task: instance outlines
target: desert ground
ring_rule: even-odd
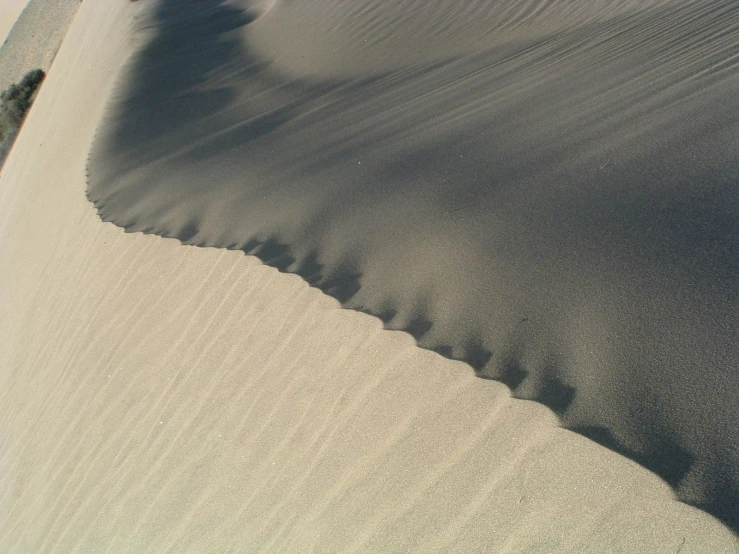
[[[400,0],[290,1],[85,0],[63,21],[43,17],[43,1],[33,0],[40,10],[6,44],[24,57],[0,58],[0,74],[49,55],[49,46],[34,45],[26,31],[61,37],[47,75],[0,176],[0,552],[739,552],[738,316],[739,312],[739,10],[729,1]]]

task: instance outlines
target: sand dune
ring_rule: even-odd
[[[514,399],[505,384],[476,378],[469,366],[419,348],[409,333],[385,330],[379,318],[347,309],[302,278],[281,272],[242,252],[182,245],[180,241],[130,232],[102,221],[85,197],[88,154],[98,132],[90,170],[93,186],[111,190],[96,173],[126,167],[134,187],[147,177],[134,131],[147,133],[151,168],[170,156],[173,175],[184,175],[172,135],[191,140],[198,122],[184,118],[177,133],[173,110],[188,107],[189,98],[160,105],[162,117],[143,127],[148,103],[140,107],[114,83],[119,65],[139,46],[160,36],[161,29],[146,27],[155,4],[84,1],[0,176],[0,534],[1,552],[139,552],[143,551],[388,552],[412,551],[499,552],[737,552],[735,533],[709,514],[677,501],[669,485],[634,462],[559,426],[556,415],[540,403]],[[197,76],[227,77],[195,61],[191,75],[165,56],[149,74],[205,86]],[[107,147],[121,132],[120,120],[104,112],[107,99],[131,104],[130,142],[117,158]],[[202,160],[189,159],[188,168],[209,183],[223,176]],[[297,90],[259,81],[266,104]],[[175,24],[161,48],[179,56],[183,28]],[[206,39],[213,28],[242,30],[229,19],[198,26]],[[213,12],[190,13],[178,4],[183,18],[216,15],[225,5],[211,5]],[[334,293],[345,290],[343,281],[314,278]],[[140,197],[141,222],[152,199]],[[270,187],[275,176],[255,164]],[[223,36],[211,46],[229,50]],[[410,268],[408,282],[417,283],[418,271]],[[279,14],[279,1],[262,17]],[[203,148],[215,137],[204,134]]]
[[[739,509],[739,418],[738,403],[739,223],[737,138],[739,134],[739,10],[731,1],[538,2],[450,1],[344,2],[304,2],[189,4],[162,2],[141,15],[137,50],[120,77],[90,160],[90,196],[104,219],[131,230],[173,237],[192,244],[241,249],[282,270],[297,273],[349,307],[377,315],[391,328],[408,330],[423,346],[471,364],[480,375],[502,380],[521,398],[540,400],[560,415],[566,425],[660,473],[686,501],[704,507],[737,529]]]

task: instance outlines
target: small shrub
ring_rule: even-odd
[[[45,77],[45,73],[40,69],[35,69],[25,74],[19,83],[10,85],[6,90],[0,93],[0,143],[2,143],[2,151],[7,151],[9,147],[8,141],[13,141],[36,95],[39,86]]]

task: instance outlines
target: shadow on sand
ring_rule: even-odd
[[[682,101],[657,95],[634,77],[630,97],[606,96],[592,105],[571,106],[571,91],[537,90],[517,102],[488,94],[498,75],[447,94],[436,92],[459,79],[495,66],[496,52],[393,74],[330,82],[286,76],[252,53],[242,38],[258,17],[218,2],[159,2],[143,31],[152,35],[126,70],[90,157],[88,194],[103,218],[127,229],[176,238],[188,244],[241,250],[284,272],[296,273],[346,306],[378,316],[388,328],[407,330],[424,347],[469,364],[479,377],[501,380],[519,397],[535,400],[550,407],[570,429],[634,460],[665,479],[684,501],[697,505],[739,531],[738,437],[736,428],[707,427],[705,440],[685,438],[679,431],[712,420],[731,421],[735,405],[714,399],[712,388],[695,396],[696,405],[676,415],[663,407],[677,360],[647,335],[642,361],[654,375],[644,383],[626,355],[613,364],[619,407],[601,417],[598,396],[586,396],[578,384],[592,378],[563,353],[570,339],[558,333],[558,321],[545,316],[555,310],[566,313],[580,295],[589,298],[604,287],[598,276],[616,272],[634,280],[632,291],[645,279],[666,287],[691,283],[710,297],[710,311],[731,309],[737,287],[737,164],[721,141],[736,129],[737,108],[723,117],[704,117],[698,128],[683,127],[655,149],[638,127],[644,116],[662,117],[671,125]],[[363,282],[392,257],[388,254],[375,265],[365,253],[398,242],[413,263],[418,237],[429,237],[421,252],[444,266],[445,249],[436,253],[434,239],[458,232],[454,253],[471,247],[476,265],[457,270],[474,272],[480,285],[464,309],[494,325],[452,334],[433,299],[465,285],[451,281],[435,287],[430,303],[397,302],[390,291],[363,288]],[[506,341],[506,329],[529,319],[543,322],[549,342],[536,335],[521,345]],[[445,118],[446,112],[483,99],[492,106],[454,127]],[[626,326],[634,319],[618,310],[649,301],[635,293],[603,309]],[[546,66],[556,54],[532,44],[520,62],[528,68]],[[513,297],[513,323],[500,316],[486,297]],[[611,131],[622,138],[615,162],[594,164],[594,155],[610,161],[616,141],[604,137]],[[616,431],[611,422],[625,420],[632,410],[647,417]],[[680,377],[684,389],[705,370],[688,359],[693,374]],[[723,336],[721,360],[732,359],[731,338]],[[527,352],[547,350],[542,363],[527,363]],[[684,490],[683,482],[700,461],[700,477]],[[498,281],[503,263],[510,264],[511,283]],[[519,298],[533,298],[535,308],[517,311]],[[678,306],[670,317],[680,321],[692,313]],[[703,91],[695,84],[681,92],[699,99]],[[737,376],[729,373],[718,381],[734,388]],[[644,113],[633,110],[636,101],[653,102]],[[430,121],[439,125],[440,133],[421,133]],[[634,350],[627,339],[609,348]],[[737,48],[705,62],[716,65]],[[407,298],[418,298],[425,291],[407,290]],[[700,334],[723,333],[720,327],[700,330]],[[499,86],[516,87],[515,75]],[[387,234],[394,224],[404,235]],[[587,285],[572,277],[581,270]],[[688,150],[704,157],[686,160]],[[453,106],[449,94],[462,97]],[[546,115],[560,109],[561,118]]]

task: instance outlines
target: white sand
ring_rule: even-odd
[[[328,0],[264,3],[255,10],[244,0],[226,3],[154,3],[135,34],[138,49],[119,77],[91,153],[88,191],[103,218],[129,230],[177,238],[192,245],[241,249],[280,269],[299,274],[349,307],[381,316],[389,328],[411,332],[420,345],[470,363],[481,375],[502,380],[518,398],[540,401],[554,410],[566,426],[634,459],[665,479],[685,502],[701,506],[739,530],[739,201],[739,55],[739,14],[734,0],[533,0]]]
[[[676,501],[669,487],[642,467],[558,426],[553,414],[538,404],[512,399],[505,385],[477,379],[466,365],[417,348],[407,333],[384,331],[378,319],[338,308],[338,303],[294,276],[282,274],[239,252],[184,246],[174,240],[125,232],[101,221],[85,198],[87,155],[120,63],[132,51],[131,22],[142,4],[86,1],[82,5],[0,177],[0,551],[5,552],[139,552],[143,551],[388,552],[404,551],[513,552],[737,552],[735,535],[707,514]]]

